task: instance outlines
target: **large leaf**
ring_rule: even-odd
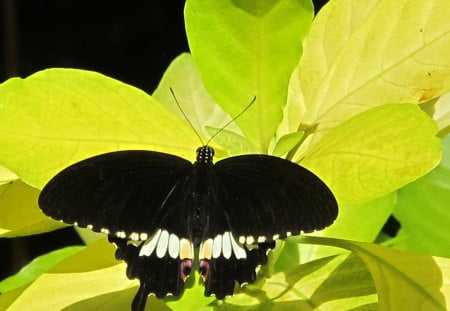
[[[59,222],[52,220],[43,214],[37,207],[37,200],[39,191],[19,181],[0,186],[0,237],[13,237],[33,234],[50,231],[66,226]]]
[[[301,41],[308,29],[313,15],[313,9],[310,0],[284,0],[216,1],[188,0],[185,9],[186,30],[191,51],[202,78],[210,94],[231,116],[235,116],[247,106],[255,95],[257,99],[255,104],[237,120],[246,137],[262,152],[267,152],[268,146],[282,117],[282,109],[286,101],[289,77],[301,54]]]
[[[367,266],[374,280],[379,299],[379,310],[447,310],[450,306],[450,284],[448,280],[450,277],[450,259],[437,257],[427,256],[392,249],[378,245],[351,241],[325,238],[309,237],[304,236],[292,239],[302,243],[321,244],[345,248],[350,250],[361,257]]]
[[[18,175],[25,182],[40,189],[51,177],[63,168],[74,162],[95,154],[121,149],[139,149],[162,150],[192,159],[195,157],[195,150],[199,143],[192,130],[186,122],[163,107],[149,95],[135,88],[97,73],[87,71],[70,69],[49,69],[35,74],[25,79],[13,78],[0,85],[0,163]]]
[[[153,94],[154,98],[181,118],[185,118],[184,117],[169,89],[172,88],[177,99],[183,99],[179,103],[183,111],[189,119],[197,132],[207,137],[209,134],[206,130],[207,126],[220,128],[232,119],[221,107],[216,104],[206,90],[204,86],[199,73],[193,62],[191,54],[184,53],[174,59],[165,72],[157,88]],[[235,131],[240,134],[240,130],[234,123],[227,126],[227,130]]]
[[[86,310],[87,306],[92,310],[98,307],[108,310],[128,310],[137,282],[125,279],[125,264],[120,264],[114,260],[114,247],[104,239],[90,245],[89,247],[62,261],[45,273],[39,276],[32,284],[25,288],[19,296],[8,306],[5,302],[11,302],[7,295],[0,295],[0,308],[4,311],[7,306],[9,311],[22,310]]]
[[[391,104],[373,108],[358,115],[333,129],[308,151],[300,163],[310,169],[323,179],[332,189],[341,204],[354,204],[373,199],[391,192],[420,177],[436,166],[441,158],[440,140],[435,137],[437,130],[435,122],[414,104]]]
[[[237,294],[225,301],[225,310],[300,310],[304,311],[313,310],[348,310],[360,308],[366,308],[363,310],[378,310],[377,297],[372,279],[364,263],[356,256],[345,254],[334,257],[329,257],[313,261],[273,275],[271,278],[266,279],[261,289],[253,290],[249,287],[244,289],[243,293]]]
[[[444,153],[442,163],[428,174],[420,179],[404,187],[398,191],[398,199],[396,208],[394,214],[401,224],[403,233],[405,238],[402,242],[408,249],[439,256],[443,256],[450,257],[449,239],[450,235],[450,215],[449,211],[450,195],[450,135],[447,135],[443,140]]]
[[[60,249],[49,253],[36,258],[31,262],[24,267],[16,274],[7,278],[0,283],[0,293],[5,294],[5,293],[18,288],[31,282],[43,273],[47,271],[58,263],[66,258],[71,256],[84,248],[83,246],[73,246]]]
[[[373,242],[378,236],[387,220],[394,210],[396,199],[396,193],[394,192],[380,198],[359,204],[349,205],[340,205],[338,218],[332,225],[320,231],[315,232],[311,235],[322,237],[329,237],[352,240],[363,242]],[[321,245],[299,244],[301,258],[301,262],[307,262],[315,259],[343,252],[345,250],[333,247],[328,247]]]
[[[298,76],[293,77],[291,86],[292,92],[302,92],[302,99],[306,108],[300,125],[300,129],[313,129],[320,133],[316,139],[330,129],[359,113],[373,107],[388,103],[420,103],[442,95],[450,89],[450,58],[447,53],[450,49],[450,20],[447,15],[450,10],[450,1],[446,0],[366,0],[332,0],[317,15],[304,42],[304,51],[297,70]]]

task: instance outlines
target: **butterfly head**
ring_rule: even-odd
[[[197,153],[196,162],[198,163],[211,164],[213,160],[214,154],[214,149],[210,147],[205,145],[206,146],[199,147],[196,152]]]

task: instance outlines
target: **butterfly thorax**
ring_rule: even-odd
[[[202,146],[197,149],[197,154],[196,161],[193,166],[192,177],[192,193],[194,205],[193,208],[193,213],[191,217],[191,227],[194,243],[197,247],[203,237],[206,223],[208,222],[207,217],[207,210],[210,203],[209,200],[209,195],[211,179],[210,177],[213,166],[214,149],[208,146]]]

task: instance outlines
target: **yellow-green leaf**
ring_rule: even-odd
[[[236,121],[240,126],[246,138],[261,152],[267,152],[269,144],[282,117],[282,109],[286,102],[289,77],[297,62],[301,53],[301,41],[309,28],[314,13],[310,0],[286,0],[216,1],[190,0],[186,2],[185,12],[186,30],[191,51],[196,65],[209,92],[219,105],[232,116],[239,114],[256,95],[256,103]]]
[[[302,126],[306,128],[317,125],[316,131],[325,132],[355,115],[372,107],[388,103],[421,103],[441,95],[450,89],[450,58],[447,53],[450,49],[450,0],[366,0],[332,0],[320,11],[304,41],[304,51],[299,64],[298,76],[292,83],[300,83],[307,109],[301,122]]]
[[[140,90],[98,73],[72,69],[49,69],[37,73],[25,79],[13,78],[0,85],[0,163],[18,175],[25,182],[40,189],[53,175],[70,164],[95,154],[124,149],[145,149],[161,151],[177,154],[191,159],[195,158],[195,150],[199,143],[192,130],[186,122],[163,107],[152,97]]]
[[[0,166],[0,185],[13,181],[18,179],[18,176],[9,170],[2,166]]]
[[[106,310],[124,310],[129,308],[133,294],[136,289],[137,281],[131,281],[126,278],[125,273],[126,265],[118,263],[114,258],[114,247],[104,239],[92,244],[83,250],[64,260],[45,273],[40,276],[19,295],[9,307],[7,311],[27,310],[31,311],[50,310],[86,310],[86,308],[102,308]]]
[[[177,98],[182,109],[198,133],[208,137],[210,133],[206,129],[207,126],[220,128],[232,119],[221,107],[216,104],[206,90],[204,86],[199,73],[193,62],[191,54],[184,53],[173,60],[165,72],[157,88],[154,92],[152,96],[158,100],[163,105],[184,120],[184,117],[174,98],[171,93],[169,88],[173,89],[174,93]],[[239,128],[235,123],[231,123],[226,129],[237,133],[241,133]]]
[[[375,244],[363,243],[359,242],[325,238],[306,237],[292,238],[301,243],[306,243],[330,245],[348,249],[360,256],[367,266],[374,280],[378,295],[380,311],[403,310],[447,310],[450,306],[450,284],[448,281],[450,277],[450,259],[446,258],[427,256],[392,249]]]
[[[436,166],[441,158],[441,151],[440,140],[435,137],[437,130],[435,122],[414,104],[391,104],[376,107],[362,113],[343,123],[332,130],[310,149],[306,153],[301,164],[312,170],[330,186],[341,204],[355,204],[359,202],[367,201],[391,192],[420,177]]]
[[[226,300],[224,306],[232,310],[299,310],[306,311],[321,310],[325,311],[344,310],[351,310],[364,307],[368,310],[377,310],[377,297],[371,276],[364,264],[357,256],[346,254],[328,257],[297,266],[289,270],[274,274],[271,278],[266,279],[260,290],[252,290],[244,287],[243,293],[238,293]]]
[[[39,194],[38,190],[27,185],[20,181],[14,182],[0,186],[0,237],[13,237],[33,234],[55,230],[64,226],[62,223],[52,220],[43,214],[39,209],[37,205],[37,199]]]

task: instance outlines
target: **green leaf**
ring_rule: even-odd
[[[169,89],[172,88],[184,112],[189,119],[196,131],[206,137],[210,135],[206,128],[211,127],[220,128],[232,119],[220,106],[218,106],[205,89],[199,73],[193,62],[191,55],[186,52],[175,58],[165,72],[157,88],[153,93],[153,97],[179,117],[184,120],[184,117]],[[237,133],[241,133],[240,129],[235,123],[231,123],[226,129]],[[205,145],[206,139],[203,143]]]
[[[396,201],[396,194],[395,192],[373,200],[359,204],[349,205],[340,205],[338,219],[331,225],[323,230],[308,234],[320,237],[330,237],[342,239],[353,240],[363,242],[373,242],[378,236],[387,220],[392,213],[394,209]],[[321,258],[343,252],[342,249],[320,245],[299,244],[301,257],[301,262],[307,262],[317,258]]]
[[[169,297],[165,298],[166,304],[172,310],[184,310],[188,311],[207,310],[214,310],[210,305],[211,303],[217,299],[214,297],[205,297],[204,294],[205,288],[203,283],[200,279],[199,273],[193,271],[190,277],[187,279],[184,293],[182,297]]]
[[[257,99],[254,105],[236,121],[252,144],[258,147],[259,152],[267,152],[269,144],[282,117],[282,109],[286,102],[288,81],[301,53],[301,41],[308,29],[313,15],[313,9],[310,0],[284,0],[216,1],[188,0],[185,9],[185,21],[189,44],[195,63],[199,70],[206,87],[216,102],[232,116],[239,114],[256,95]]]
[[[420,179],[402,188],[398,192],[398,199],[394,214],[401,224],[403,233],[407,238],[402,241],[404,247],[408,249],[432,255],[450,257],[449,239],[450,235],[450,216],[449,212],[450,192],[450,134],[443,139],[443,159],[439,166]]]
[[[13,78],[0,85],[0,163],[15,173],[25,182],[40,189],[53,175],[70,164],[96,154],[123,149],[143,149],[170,152],[193,160],[198,140],[190,127],[181,119],[163,107],[150,96],[142,91],[120,82],[97,73],[87,71],[70,69],[49,69],[35,74],[25,79]]]
[[[37,205],[37,200],[39,191],[19,181],[0,186],[0,237],[14,237],[40,233],[54,230],[66,226],[59,222],[52,220],[43,214],[39,209]]]
[[[86,310],[87,305],[91,309],[95,307],[111,310],[123,310],[129,308],[133,294],[136,289],[137,281],[126,280],[125,272],[126,266],[114,260],[114,247],[104,239],[92,244],[68,258],[62,261],[46,272],[42,274],[17,297],[7,310],[11,311],[18,310]],[[3,294],[0,298],[0,306],[2,306]]]
[[[261,290],[251,291],[244,287],[243,291],[226,300],[223,306],[225,310],[300,310],[304,311],[311,310],[347,310],[365,307],[365,310],[377,310],[377,297],[372,279],[364,263],[356,256],[346,254],[333,257],[322,258],[273,275],[271,278],[265,280]]]
[[[225,150],[226,150],[228,155],[232,156],[236,155],[257,153],[257,148],[250,143],[245,137],[241,135],[226,129],[214,128],[208,126],[206,129],[210,136],[215,135],[219,130],[220,132],[212,139]],[[218,153],[219,158],[222,157],[220,153]]]
[[[47,271],[52,267],[66,258],[73,255],[84,248],[83,246],[74,246],[60,249],[49,253],[36,258],[27,265],[21,269],[18,273],[12,276],[7,278],[0,282],[0,292],[3,294],[10,291],[18,288],[31,282],[43,273]]]
[[[304,51],[299,64],[298,76],[294,81],[303,92],[305,104],[307,108],[301,122],[301,130],[317,126],[315,131],[320,133],[312,140],[316,140],[327,131],[357,114],[373,107],[389,103],[421,103],[440,96],[450,89],[450,58],[444,51],[450,50],[450,20],[448,16],[450,5],[449,0],[397,0],[379,0],[357,1],[335,0],[329,2],[317,15],[304,42]]]
[[[281,157],[285,155],[290,151],[298,144],[299,144],[304,136],[304,132],[295,132],[293,133],[287,134],[282,136],[276,143],[272,153],[273,155]]]
[[[373,108],[358,115],[333,129],[317,143],[307,151],[301,164],[313,171],[329,185],[341,204],[355,204],[373,199],[391,192],[424,175],[437,165],[441,158],[441,150],[439,138],[434,137],[437,131],[435,122],[415,105],[411,104],[391,104]]]
[[[345,248],[350,250],[362,258],[367,266],[374,280],[379,299],[379,310],[446,310],[450,305],[448,298],[450,295],[450,286],[447,280],[450,276],[450,259],[420,255],[392,249],[378,245],[358,242],[326,238],[319,238],[307,236],[291,238],[301,243],[321,244]]]

